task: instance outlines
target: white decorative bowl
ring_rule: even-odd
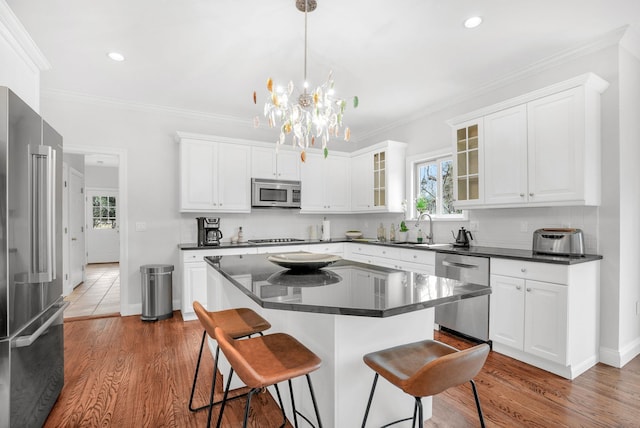
[[[345,236],[348,238],[354,239],[355,238],[359,238],[363,235],[361,231],[347,231],[346,233],[345,231]]]

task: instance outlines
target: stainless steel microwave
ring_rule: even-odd
[[[291,208],[301,208],[301,181],[280,180],[252,178],[251,181],[252,207],[268,207]]]

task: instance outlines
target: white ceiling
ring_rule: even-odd
[[[291,79],[296,84],[302,82],[304,15],[295,8],[295,0],[6,0],[53,67],[41,74],[43,91],[59,91],[235,118],[250,123],[253,117],[261,114],[268,76],[285,85]],[[477,87],[502,79],[549,57],[589,44],[626,25],[640,23],[640,0],[318,0],[317,10],[309,14],[309,81],[320,83],[332,69],[339,96],[359,95],[360,107],[347,113],[344,120],[351,128],[354,140],[464,94]],[[474,30],[465,29],[461,22],[471,15],[481,15],[485,22]],[[115,63],[105,55],[114,50],[125,54],[125,62]],[[253,105],[252,92],[258,90],[258,105]]]

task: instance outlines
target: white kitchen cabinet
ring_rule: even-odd
[[[345,156],[330,153],[326,159],[321,153],[306,153],[306,160],[301,166],[301,213],[350,213],[350,159]]]
[[[351,208],[352,212],[402,212],[402,202],[405,197],[405,184],[406,144],[393,141],[386,141],[353,153],[351,161],[351,185],[352,203]]]
[[[484,175],[484,203],[488,205],[495,204],[519,204],[527,201],[528,186],[527,181],[527,107],[523,104],[488,115],[484,117],[484,138],[486,142],[484,146],[484,158],[485,162]]]
[[[251,150],[252,151],[251,160],[251,178],[258,178],[275,179],[300,181],[300,154],[298,150],[280,148],[277,152],[275,146],[265,147],[254,146]]]
[[[179,152],[180,162],[180,212],[250,212],[250,146],[186,138],[181,138]]]
[[[351,260],[402,270],[410,271],[423,274],[431,275],[435,275],[435,251],[425,250],[416,250],[405,248],[363,244],[355,243],[345,243],[345,257]]]
[[[237,247],[239,248],[189,250],[180,252],[180,261],[178,266],[177,277],[174,276],[173,286],[181,290],[181,309],[183,320],[186,321],[197,319],[193,308],[193,301],[198,301],[206,308],[208,308],[208,303],[212,300],[207,287],[207,264],[203,257],[245,254],[256,254],[257,250],[253,247]]]
[[[331,254],[336,255],[343,256],[344,252],[344,243],[321,242],[321,243],[310,244],[308,247],[308,251],[315,253],[326,254]]]
[[[599,261],[566,265],[509,260],[491,258],[490,335],[494,351],[504,354],[570,379],[574,378],[598,362],[597,339]]]
[[[454,159],[456,206],[463,208],[482,208],[524,206],[599,205],[601,176],[600,147],[600,95],[609,84],[594,74],[589,73],[479,110],[449,121],[454,130]],[[475,121],[478,125],[478,166],[475,165]]]

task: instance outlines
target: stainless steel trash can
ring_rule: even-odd
[[[154,264],[144,265],[140,267],[141,275],[142,301],[142,314],[141,319],[144,321],[155,321],[173,317],[172,298],[172,273],[174,269],[174,265]]]

